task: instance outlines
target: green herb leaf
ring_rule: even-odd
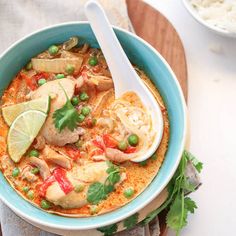
[[[106,194],[104,190],[104,185],[102,183],[96,182],[92,184],[89,187],[87,194],[87,201],[92,204],[98,204],[100,201],[105,199],[106,198]]]
[[[121,177],[120,175],[120,171],[119,167],[115,165],[110,162],[107,162],[108,168],[106,171],[108,174],[108,175],[104,183],[104,184],[97,182],[90,185],[87,194],[87,200],[88,202],[93,204],[97,204],[102,200],[106,199],[108,194],[115,190],[115,184],[119,182]]]
[[[101,232],[102,233],[104,233],[104,236],[111,236],[115,233],[116,233],[118,228],[117,224],[113,224],[111,225],[110,225],[98,228],[97,230]]]
[[[185,202],[185,207],[189,212],[194,213],[195,209],[197,209],[196,203],[191,199],[191,198],[187,197],[186,196],[185,200],[184,204]]]
[[[184,156],[190,161],[191,161],[198,172],[200,173],[203,167],[203,163],[197,160],[198,159],[189,152],[185,150],[184,152]]]
[[[182,229],[187,223],[187,210],[184,206],[184,197],[183,193],[181,197],[181,195],[177,195],[173,202],[167,215],[166,222],[168,227],[169,227],[177,232],[177,234],[179,233],[180,229]]]
[[[123,224],[126,229],[130,229],[132,228],[137,224],[138,220],[138,213],[134,213],[136,214],[132,215],[124,220]]]
[[[171,228],[176,231],[178,236],[180,231],[187,223],[187,219],[188,213],[193,213],[197,207],[195,202],[191,198],[183,196],[187,192],[191,192],[195,190],[194,185],[191,183],[186,175],[187,161],[191,161],[198,172],[202,171],[203,164],[196,159],[193,155],[186,151],[185,150],[183,154],[178,168],[175,174],[172,179],[169,183],[167,187],[168,193],[169,191],[169,196],[165,202],[158,208],[148,214],[146,218],[142,221],[140,223],[142,226],[147,224],[157,216],[161,212],[165,209],[170,208],[166,219],[167,225]]]
[[[60,83],[59,83],[63,90],[65,94],[67,100],[65,104],[62,108],[56,110],[53,114],[53,118],[55,127],[61,132],[63,129],[67,127],[69,130],[73,131],[76,127],[79,120],[79,114],[72,104],[67,95],[64,89],[61,85]]]

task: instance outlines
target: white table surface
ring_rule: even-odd
[[[224,235],[231,236],[235,235],[236,219],[236,143],[235,134],[236,136],[236,39],[225,38],[210,32],[191,17],[184,7],[181,0],[146,0],[152,5],[165,15],[172,23],[181,37],[186,52],[188,71],[188,107],[190,119],[190,126],[191,138],[190,149],[198,158],[204,162],[204,169],[201,175],[203,184],[201,188],[195,193],[190,196],[197,202],[198,208],[195,214],[189,217],[189,222],[186,228],[182,231],[181,235],[186,236],[220,236]],[[222,53],[215,53],[209,49],[213,47],[221,47]]]

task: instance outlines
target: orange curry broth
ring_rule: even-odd
[[[155,159],[150,158],[144,166],[129,161],[119,165],[126,168],[127,179],[118,186],[114,192],[110,193],[107,199],[102,201],[98,205],[99,210],[98,215],[110,211],[111,211],[124,205],[139,195],[151,182],[156,175],[164,159],[168,144],[169,134],[169,126],[168,115],[161,97],[156,88],[142,71],[139,71],[141,77],[155,96],[161,107],[164,120],[164,131],[161,143],[156,153],[157,158]],[[7,135],[9,128],[5,123],[1,114],[0,119],[0,146],[1,170],[11,185],[27,200],[40,207],[40,202],[42,198],[37,193],[38,186],[42,180],[40,176],[37,181],[30,185],[31,189],[35,191],[35,198],[31,201],[27,199],[26,194],[22,190],[23,186],[29,185],[27,181],[20,178],[14,178],[11,174],[14,167],[23,167],[26,157],[22,157],[21,161],[16,164],[9,160],[6,141]],[[25,96],[17,96],[18,92],[22,90],[25,85],[20,76],[18,75],[11,83],[4,93],[2,100],[2,104],[13,104],[25,101]],[[60,214],[68,214],[73,217],[73,214],[81,215],[82,218],[90,215],[89,205],[86,205],[80,208],[70,209],[63,209],[62,207],[53,205],[49,212]],[[124,190],[129,187],[133,187],[135,191],[133,197],[128,199],[123,195]]]

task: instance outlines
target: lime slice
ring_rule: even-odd
[[[50,97],[48,96],[44,96],[44,97],[37,99],[32,100],[27,102],[20,103],[13,105],[7,106],[2,108],[2,112],[5,122],[10,126],[17,116],[18,116],[23,112],[30,110],[37,110],[41,111],[45,113],[48,113],[50,106]]]
[[[11,158],[14,162],[18,162],[25,153],[32,143],[38,134],[46,119],[47,115],[43,112],[35,110],[30,110],[22,113],[15,119],[10,128],[8,133],[7,142],[8,148],[8,152]]]

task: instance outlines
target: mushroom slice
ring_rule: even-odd
[[[35,157],[30,157],[29,160],[30,164],[31,164],[39,168],[40,174],[43,179],[44,180],[51,175],[50,172],[50,170],[46,162],[43,160],[39,158]]]
[[[63,154],[61,154],[57,152],[48,146],[46,145],[44,149],[43,150],[42,154],[45,160],[58,165],[62,167],[67,169],[71,169],[71,161],[68,157]]]

